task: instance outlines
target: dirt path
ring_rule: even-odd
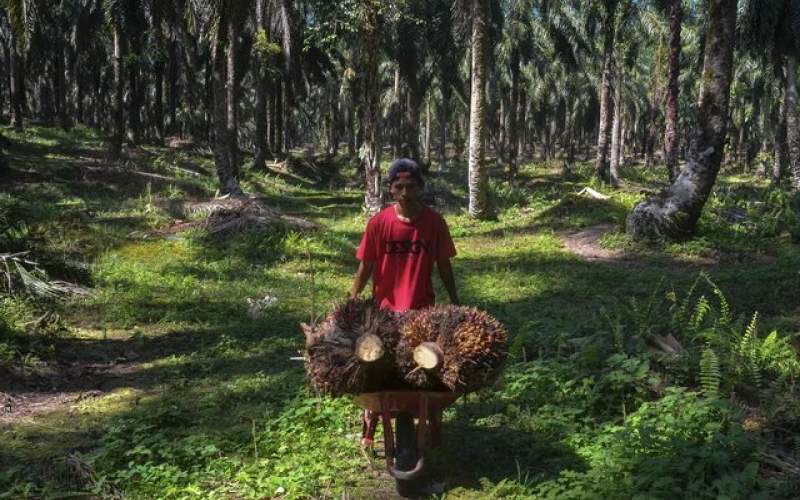
[[[615,231],[615,226],[611,224],[601,224],[562,235],[562,240],[565,247],[571,252],[588,260],[597,261],[619,261],[629,259],[629,256],[623,251],[603,248],[600,243],[600,239],[604,234]]]
[[[602,248],[600,240],[605,234],[613,233],[618,230],[616,225],[607,223],[588,227],[580,230],[561,234],[562,243],[566,249],[588,261],[612,263],[619,263],[631,266],[640,265],[643,258],[649,258],[658,257],[659,251],[647,252],[628,252],[624,250]],[[776,260],[776,256],[753,252],[733,252],[725,253],[715,252],[711,255],[687,255],[669,256],[674,261],[686,265],[701,268],[712,268],[716,266],[748,263],[769,264]]]
[[[0,425],[11,425],[24,421],[30,421],[69,405],[90,399],[103,396],[118,386],[125,384],[125,378],[135,374],[140,367],[138,362],[121,358],[109,363],[90,363],[54,364],[24,370],[18,369],[2,372],[0,387]]]

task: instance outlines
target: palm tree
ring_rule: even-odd
[[[737,10],[735,0],[708,0],[708,27],[704,58],[702,81],[696,123],[691,136],[686,165],[667,191],[639,203],[629,215],[626,221],[626,231],[636,238],[678,238],[688,236],[694,232],[703,207],[716,180],[724,149],[727,127],[729,98],[732,75]]]
[[[800,7],[794,0],[746,0],[741,7],[739,29],[745,42],[745,46],[755,53],[767,51],[769,58],[777,68],[782,68],[784,85],[782,110],[785,114],[787,147],[791,186],[795,190],[800,190],[800,113],[798,109],[797,70],[797,59],[800,52]]]
[[[504,6],[508,13],[507,23],[503,32],[503,38],[500,49],[501,59],[505,60],[510,77],[510,89],[508,103],[508,154],[509,174],[513,177],[517,176],[520,150],[519,129],[521,82],[521,65],[525,62],[529,62],[534,54],[532,27],[530,16],[533,10],[532,0],[510,0],[508,4]]]
[[[462,47],[457,44],[454,36],[452,8],[452,2],[445,0],[436,0],[429,3],[433,11],[432,18],[427,35],[430,39],[430,44],[438,49],[432,52],[433,64],[440,95],[438,114],[439,137],[438,146],[438,162],[440,171],[446,171],[448,167],[447,162],[448,123],[450,122],[450,107],[453,91],[459,92],[463,85],[458,69],[458,61],[462,53]]]
[[[620,183],[619,173],[622,124],[623,114],[623,98],[624,72],[621,61],[616,56],[612,61],[612,82],[614,87],[613,108],[613,117],[611,130],[612,134],[609,167],[609,181],[612,186],[617,187]]]
[[[669,64],[666,94],[666,109],[664,139],[664,149],[665,161],[670,183],[674,181],[677,176],[678,164],[678,132],[679,110],[679,90],[678,81],[680,70],[681,42],[681,32],[683,13],[683,0],[669,0],[669,17],[670,27],[669,54]],[[664,1],[657,2],[663,11],[668,9]]]
[[[236,137],[236,117],[237,95],[235,88],[236,84],[236,40],[238,36],[238,28],[246,13],[245,6],[233,0],[221,0],[201,1],[192,2],[192,14],[197,20],[202,31],[211,44],[212,52],[212,78],[214,141],[213,148],[216,169],[221,193],[236,196],[243,195],[238,178],[238,141]]]
[[[363,44],[361,54],[363,105],[363,127],[364,135],[361,150],[361,159],[365,174],[366,187],[365,192],[365,206],[367,215],[372,215],[380,211],[383,206],[383,199],[381,185],[380,161],[382,145],[382,140],[380,128],[380,80],[379,65],[381,53],[380,48],[380,35],[384,24],[383,15],[384,6],[380,0],[363,0],[359,5],[358,15],[359,23],[358,30]]]
[[[798,102],[799,102],[797,86],[797,59],[794,53],[786,54],[784,70],[784,75],[786,82],[785,98],[786,114],[786,131],[791,185],[793,190],[800,191],[800,113],[798,110]]]
[[[420,153],[419,128],[422,102],[433,77],[432,67],[424,64],[431,53],[442,49],[431,45],[429,41],[439,10],[437,4],[418,0],[411,0],[403,4],[397,24],[397,47],[395,51],[398,74],[406,84],[407,92],[405,115],[401,121],[400,135],[405,148],[401,151],[403,155],[415,159],[427,170],[427,166],[423,161]]]
[[[23,128],[23,120],[26,96],[25,95],[25,55],[36,20],[36,3],[32,0],[4,0],[4,6],[11,26],[10,41],[11,46],[9,50],[11,75],[11,101],[14,118],[13,119],[14,128],[20,132]]]
[[[479,219],[493,218],[495,215],[488,196],[488,177],[484,163],[485,105],[485,99],[487,55],[487,26],[489,14],[488,0],[470,0],[469,4],[472,21],[471,40],[471,78],[468,170],[469,215]]]
[[[124,119],[124,99],[125,85],[123,75],[123,62],[127,53],[127,40],[125,34],[125,0],[105,0],[104,7],[107,21],[113,33],[113,49],[112,62],[114,86],[114,93],[112,101],[112,131],[108,154],[112,161],[119,159],[122,151],[125,124]]]
[[[256,51],[252,68],[256,93],[256,99],[254,116],[255,124],[254,151],[254,158],[252,166],[253,170],[264,170],[266,158],[269,154],[267,131],[267,102],[269,91],[268,73],[271,59],[267,21],[268,17],[266,1],[258,0],[255,7],[256,15]]]
[[[607,182],[609,178],[609,151],[611,135],[612,113],[611,83],[613,58],[616,30],[616,12],[619,0],[602,0],[601,3],[604,11],[603,22],[603,45],[602,74],[600,88],[600,105],[597,148],[595,167],[595,175],[600,182]]]

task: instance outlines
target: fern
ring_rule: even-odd
[[[710,286],[719,303],[719,314],[717,319],[719,326],[725,326],[729,325],[731,321],[730,314],[730,308],[727,300],[724,294],[714,281],[710,277],[707,273],[701,272],[700,274]]]
[[[710,304],[704,294],[698,300],[689,319],[688,326],[693,332],[697,332],[706,316],[710,312],[711,308]]]
[[[785,378],[793,380],[800,375],[800,362],[788,338],[779,336],[777,331],[773,330],[772,332],[759,342],[756,348],[759,366],[762,372],[769,372],[780,378]]]
[[[652,333],[654,322],[654,315],[657,314],[658,295],[663,285],[663,278],[662,278],[648,298],[647,302],[641,307],[635,297],[631,299],[631,310],[633,314],[635,323],[635,330],[640,337],[644,338],[648,336]]]
[[[762,380],[759,356],[759,340],[757,336],[758,316],[758,312],[755,312],[750,322],[746,328],[736,347],[736,354],[744,375],[750,378],[753,383],[757,386],[761,385]]]
[[[702,391],[707,397],[717,397],[719,393],[719,389],[721,380],[721,371],[718,357],[712,348],[707,346],[702,353],[699,364],[700,371],[699,375]]]
[[[691,302],[691,299],[698,284],[701,276],[698,276],[690,287],[680,305],[677,304],[677,295],[674,291],[668,294],[668,298],[673,302],[673,307],[677,306],[677,310],[673,316],[674,320],[679,324],[685,323]]]
[[[625,328],[618,314],[611,315],[605,308],[602,308],[600,313],[611,331],[613,345],[617,352],[623,354],[625,353],[624,345],[625,343],[625,335],[624,330]]]

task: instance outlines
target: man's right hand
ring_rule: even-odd
[[[374,261],[361,261],[358,268],[353,285],[351,289],[350,296],[352,298],[357,298],[364,288],[371,276],[375,265]]]

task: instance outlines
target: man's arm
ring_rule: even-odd
[[[442,258],[437,261],[438,271],[444,285],[448,292],[451,303],[456,305],[460,304],[455,284],[455,281],[451,264],[449,258]]]
[[[350,298],[357,298],[361,293],[372,274],[374,268],[375,262],[371,261],[362,260],[359,265],[352,288],[350,294]]]

